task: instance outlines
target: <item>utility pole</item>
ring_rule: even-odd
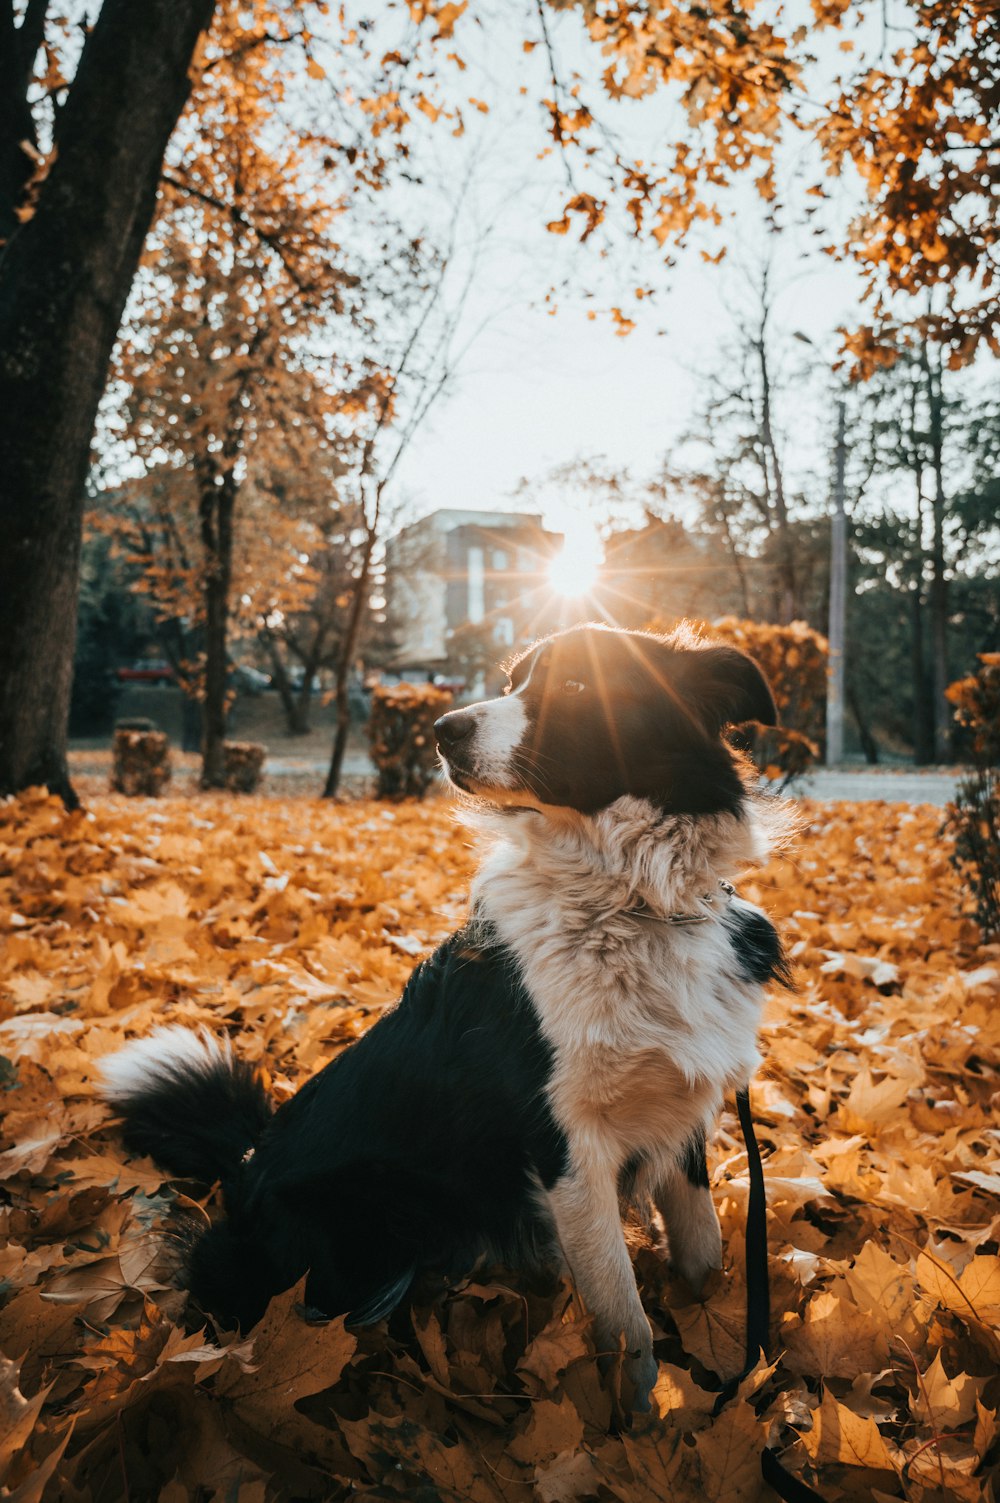
[[[845,679],[845,640],[847,577],[847,533],[845,505],[846,431],[846,403],[842,397],[837,404],[837,430],[833,508],[831,520],[831,548],[828,630],[829,656],[826,713],[826,766],[837,766],[843,759]]]

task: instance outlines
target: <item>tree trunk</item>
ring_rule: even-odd
[[[730,558],[736,577],[742,605],[743,619],[750,619],[752,615],[749,590],[743,556],[733,536],[727,502],[725,496],[721,496],[716,513],[721,519],[725,534]]]
[[[948,669],[948,584],[945,565],[944,528],[946,505],[944,486],[944,404],[940,353],[936,371],[925,346],[924,365],[930,422],[930,441],[933,473],[931,569],[929,596],[931,636],[931,665],[934,753],[936,762],[948,761],[951,751],[951,714],[945,691],[950,680]]]
[[[849,683],[847,691],[847,699],[857,727],[864,756],[868,763],[874,765],[878,764],[879,758],[878,746],[871,729],[870,724],[862,709],[860,700],[856,687]]]
[[[199,35],[211,20],[215,0],[105,0],[83,50],[75,79],[57,121],[54,159],[33,216],[13,232],[0,258],[0,472],[4,497],[0,518],[0,796],[40,782],[75,805],[66,759],[66,739],[73,663],[84,488],[94,422],[117,329],[154,209],[158,178],[167,142],[191,89],[188,71]],[[0,186],[17,190],[16,174],[7,173]],[[0,140],[0,157],[11,145]]]
[[[762,385],[762,435],[765,451],[765,467],[769,454],[778,534],[778,619],[781,624],[788,624],[800,615],[793,542],[789,522],[782,467],[773,430],[770,376],[763,323],[757,345]]]
[[[933,728],[925,660],[923,620],[923,603],[919,586],[910,591],[910,648],[913,716],[914,759],[917,765],[928,765],[934,760],[934,747]]]
[[[316,665],[310,655],[304,663],[303,679],[296,698],[294,708],[295,729],[292,734],[307,735],[310,731],[310,716],[312,700],[312,686],[316,673]]]
[[[184,693],[181,707],[182,719],[182,750],[186,752],[199,752],[202,744],[202,707],[200,702],[189,695]]]
[[[288,733],[293,736],[309,734],[310,727],[307,720],[303,723],[300,707],[273,634],[266,626],[259,632],[259,637],[265,646],[272,665],[272,681],[281,701],[285,716]]]
[[[335,797],[338,790],[350,726],[350,709],[348,691],[348,680],[354,660],[366,603],[371,570],[371,561],[377,534],[377,522],[367,527],[359,575],[355,581],[351,607],[337,668],[335,701],[336,707],[336,730],[330,766],[323,792],[323,798]]]
[[[205,661],[202,731],[202,763],[201,783],[204,788],[225,788],[225,745],[227,710],[228,634],[229,600],[232,571],[233,517],[236,495],[236,484],[231,470],[220,485],[206,487],[201,498],[201,528],[204,553]]]
[[[188,666],[194,662],[199,650],[191,639],[182,621],[176,617],[161,620],[157,633],[157,640],[164,656],[172,666],[178,688],[181,693],[181,747],[184,752],[199,752],[202,744],[202,705],[190,680]]]
[[[931,696],[926,667],[924,637],[925,578],[923,486],[925,438],[918,423],[919,383],[915,379],[910,386],[909,436],[911,464],[915,488],[915,582],[910,594],[910,656],[913,703],[913,720],[914,758],[917,765],[929,765],[934,759],[933,717]]]

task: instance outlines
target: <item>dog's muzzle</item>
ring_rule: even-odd
[[[434,731],[439,751],[447,757],[460,742],[468,740],[475,728],[475,717],[467,711],[459,710],[449,712],[434,723]]]

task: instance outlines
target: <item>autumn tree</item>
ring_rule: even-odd
[[[214,145],[212,195],[189,197],[161,218],[150,248],[151,265],[121,349],[119,368],[126,394],[118,409],[125,423],[123,442],[144,466],[173,529],[171,544],[188,535],[178,563],[197,593],[197,609],[173,613],[197,617],[202,628],[203,780],[206,786],[223,786],[228,644],[238,509],[246,492],[253,491],[257,507],[280,503],[281,481],[295,471],[314,487],[334,470],[333,417],[339,398],[318,375],[303,341],[303,326],[339,312],[345,272],[328,254],[323,212],[299,207],[293,192],[285,203],[281,251],[273,251],[244,212],[244,203],[270,193],[272,215],[281,175],[258,149],[247,160],[247,137],[230,129]],[[291,508],[305,498],[292,495]]]
[[[310,711],[314,685],[321,669],[330,665],[330,654],[335,652],[344,610],[350,601],[353,518],[342,513],[329,521],[326,529],[314,528],[303,571],[304,592],[295,606],[266,597],[256,610],[257,637],[270,666],[273,684],[281,700],[289,735],[307,735],[310,729]]]
[[[940,345],[955,366],[968,362],[981,347],[1000,354],[999,229],[994,203],[1000,180],[1000,24],[994,0],[864,0],[813,0],[808,26],[791,10],[764,13],[717,0],[682,9],[674,0],[624,0],[610,8],[589,0],[566,0],[556,8],[576,14],[603,62],[599,83],[565,63],[543,5],[538,6],[535,45],[546,53],[549,88],[544,102],[552,138],[565,153],[573,176],[564,214],[549,229],[591,237],[605,222],[624,221],[630,230],[651,235],[668,257],[695,234],[724,225],[727,188],[738,178],[751,176],[764,202],[806,207],[825,252],[854,263],[863,275],[864,316],[843,342],[862,375],[896,359],[901,329],[915,329]],[[639,159],[607,125],[607,101],[640,101],[665,88],[680,104],[685,120],[653,154]],[[786,182],[781,153],[784,142],[809,143],[813,151],[795,155],[815,165]],[[839,66],[832,70],[814,36],[824,30],[842,33]],[[726,253],[727,236],[716,232],[704,253],[717,258]],[[844,180],[854,196],[854,211],[844,223]]]
[[[1000,15],[993,0],[910,0],[885,10],[878,42],[855,69],[840,77],[813,126],[831,175],[842,176],[849,163],[865,186],[865,202],[856,219],[839,238],[838,252],[861,269],[866,321],[848,336],[847,347],[865,373],[896,358],[902,329],[910,328],[945,353],[945,363],[954,369],[968,363],[981,348],[1000,355],[1000,224],[995,209],[1000,183]],[[835,0],[824,0],[819,9],[833,15],[844,8]]]
[[[363,644],[384,656],[393,635],[382,614],[385,573],[384,539],[395,511],[393,484],[402,459],[446,387],[476,330],[464,330],[464,309],[477,272],[479,241],[459,246],[463,226],[464,186],[452,187],[450,218],[438,246],[426,232],[398,245],[394,255],[384,243],[376,267],[354,293],[358,306],[345,367],[354,383],[342,405],[341,441],[337,516],[316,517],[318,542],[307,558],[313,589],[295,610],[280,608],[259,613],[258,632],[272,663],[291,731],[304,733],[313,678],[321,667],[333,672],[336,731],[323,796],[336,795],[351,724],[350,688]],[[288,670],[290,660],[302,675],[296,697]]]
[[[501,692],[505,680],[498,659],[502,652],[497,643],[495,623],[488,619],[481,622],[464,622],[449,634],[447,644],[447,665],[449,673],[463,682],[467,691],[479,682],[483,683],[485,696],[490,697]]]

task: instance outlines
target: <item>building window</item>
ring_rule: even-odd
[[[494,571],[501,572],[506,570],[508,566],[508,558],[506,553],[502,550],[494,550],[492,556],[492,567]]]
[[[477,624],[483,621],[485,610],[484,581],[485,577],[484,562],[484,552],[482,548],[470,547],[467,554],[467,618],[470,623]]]
[[[501,617],[496,620],[493,633],[494,641],[499,645],[510,647],[514,645],[514,624],[512,619],[507,617]]]

